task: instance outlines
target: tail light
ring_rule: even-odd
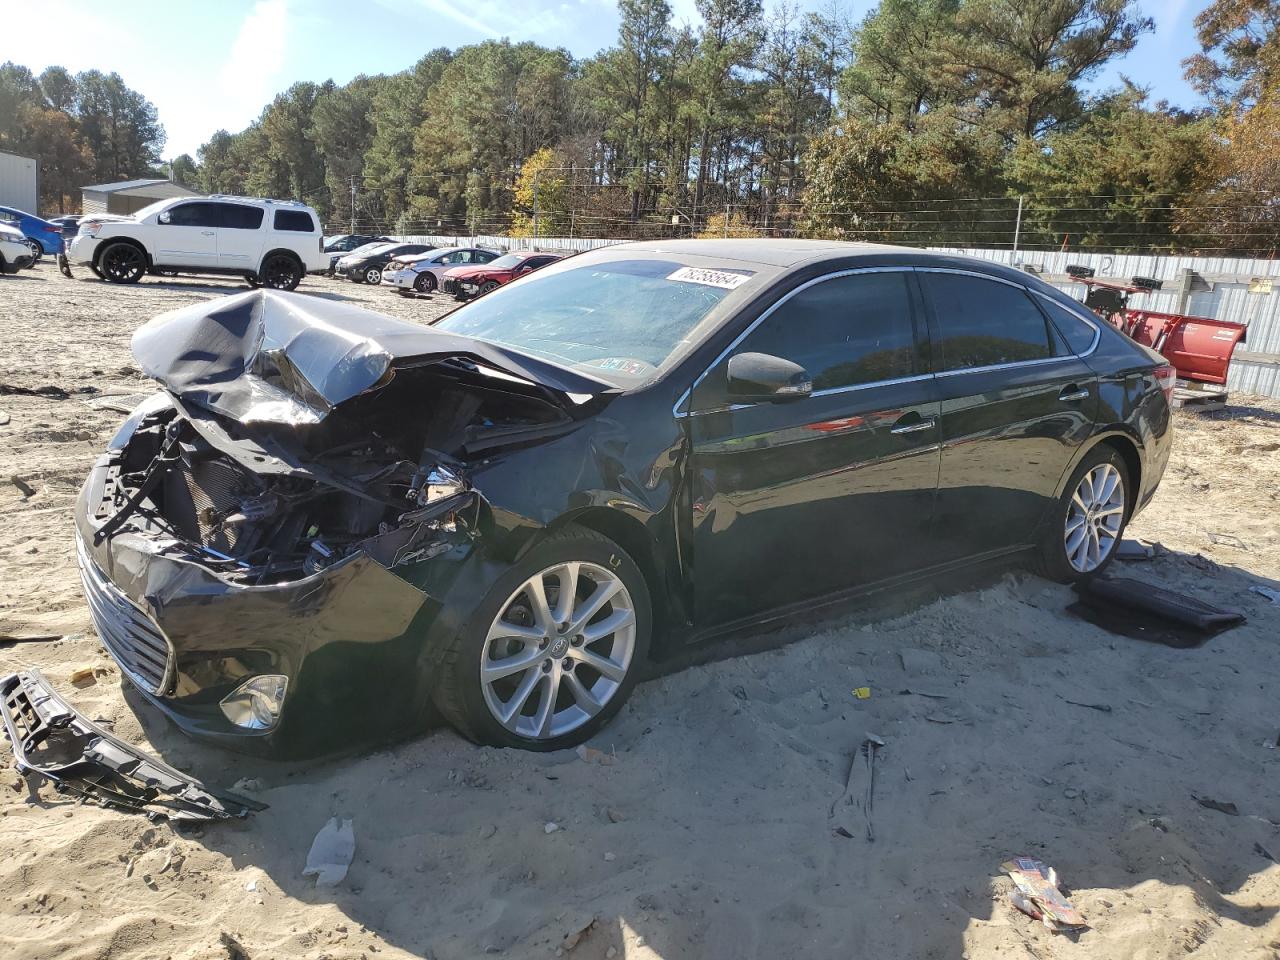
[[[1175,367],[1169,364],[1164,364],[1154,368],[1153,373],[1167,401],[1171,401],[1177,378],[1177,372]]]

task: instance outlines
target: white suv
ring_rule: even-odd
[[[295,202],[216,195],[208,197],[167,199],[146,207],[129,217],[94,215],[84,217],[66,255],[69,262],[90,267],[97,275],[112,283],[135,283],[146,273],[192,273],[243,276],[251,284],[292,291],[306,273],[321,272],[328,268],[318,216],[311,207]]]

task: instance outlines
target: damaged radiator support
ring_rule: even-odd
[[[13,748],[17,768],[34,791],[45,779],[59,792],[75,795],[105,806],[143,813],[152,819],[190,822],[237,818],[265,809],[265,805],[233,794],[210,791],[203,784],[122,741],[84,717],[57,694],[38,671],[31,670],[0,678],[0,717]]]

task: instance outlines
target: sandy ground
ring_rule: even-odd
[[[1113,636],[1066,613],[1071,592],[1021,572],[990,571],[941,595],[925,590],[781,634],[742,653],[646,682],[596,745],[615,762],[475,748],[446,730],[391,749],[303,766],[251,761],[190,742],[149,711],[134,715],[93,635],[74,571],[70,508],[81,476],[122,415],[92,407],[103,395],[146,392],[127,349],[132,328],[158,311],[237,290],[233,283],[149,280],[131,289],[60,277],[48,263],[0,285],[0,480],[0,635],[59,635],[52,643],[0,643],[0,672],[37,665],[88,715],[113,721],[117,733],[219,786],[257,777],[270,809],[245,821],[185,832],[48,795],[32,805],[10,772],[0,793],[0,957],[114,959],[423,957],[728,958],[1271,958],[1280,956],[1280,868],[1264,852],[1280,857],[1280,707],[1280,607],[1247,590],[1252,583],[1280,587],[1280,404],[1239,398],[1224,414],[1178,416],[1174,458],[1157,499],[1132,530],[1165,546],[1160,558],[1122,571],[1246,612],[1250,622],[1188,651]],[[1091,926],[1075,936],[1053,934],[1009,907],[998,863],[1023,853],[1055,865]],[[345,884],[321,891],[300,876],[311,838],[331,815],[354,816],[357,855]],[[425,318],[448,305],[334,281],[308,280],[302,291],[362,301],[403,317]],[[871,813],[875,842],[866,840],[865,764],[851,760],[868,731],[884,737]],[[72,689],[68,675],[85,664],[109,668],[94,687]],[[1236,803],[1238,817],[1197,806],[1193,794]],[[12,387],[69,390],[67,399],[13,395]]]

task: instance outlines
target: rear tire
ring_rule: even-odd
[[[1114,448],[1104,442],[1089,450],[1073,472],[1048,520],[1037,560],[1037,572],[1049,579],[1064,583],[1078,582],[1096,577],[1113,561],[1131,513],[1134,497],[1127,465]]]
[[[116,242],[108,245],[99,255],[96,266],[104,280],[111,283],[130,284],[138,282],[147,271],[146,255],[136,246],[127,242]]]
[[[363,281],[371,285],[377,285],[381,283],[382,275],[381,269],[377,267],[369,267],[364,270],[362,277]]]
[[[277,290],[292,291],[300,284],[303,274],[301,264],[292,256],[285,254],[272,254],[266,258],[258,275],[259,283],[264,287]]]
[[[39,242],[33,239],[27,239],[26,244],[31,252],[32,259],[29,265],[32,267],[42,259],[43,255],[43,249]]]
[[[571,525],[546,537],[496,580],[463,629],[431,653],[431,701],[459,732],[477,743],[542,751],[566,749],[589,739],[614,717],[630,695],[648,655],[652,620],[650,595],[642,572],[621,546],[593,531]],[[546,612],[539,616],[533,591],[541,590]],[[574,584],[572,603],[560,594],[570,581]],[[499,676],[506,659],[521,664]],[[482,680],[482,670],[487,663],[493,679]],[[604,596],[597,606],[591,600]]]

